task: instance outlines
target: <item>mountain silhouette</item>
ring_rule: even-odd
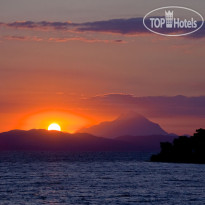
[[[156,145],[158,145],[161,140],[167,141],[169,139],[165,137],[167,136],[159,137],[155,136],[145,137],[143,142],[143,139],[141,143],[140,137],[130,140],[127,137],[125,141],[125,138],[121,137],[115,139],[111,139],[99,137],[90,134],[82,133],[71,134],[62,132],[55,131],[41,130],[37,130],[33,129],[28,131],[20,130],[14,130],[6,132],[0,133],[0,151],[73,151],[99,151],[97,152],[104,151],[159,151],[159,148],[156,149]]]
[[[108,138],[115,138],[115,137],[128,135],[131,136],[140,136],[161,135],[167,135],[168,133],[163,130],[159,125],[153,122],[152,122],[143,116],[139,114],[135,113],[129,113],[122,115],[113,121],[111,121],[103,122],[97,125],[92,126],[88,128],[84,128],[79,130],[78,132],[87,133],[94,134],[92,135]]]
[[[98,137],[88,134],[83,133],[73,134],[65,133],[56,131],[38,130],[31,130],[27,131],[21,130],[13,130],[6,132],[0,133],[0,151],[136,151],[137,147],[130,144],[122,142],[117,140],[109,139]]]

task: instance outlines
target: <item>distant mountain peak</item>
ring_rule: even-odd
[[[137,136],[160,135],[167,135],[168,133],[163,130],[159,125],[153,122],[141,115],[135,112],[129,112],[121,115],[113,121],[105,122],[103,122],[97,125],[91,126],[93,127],[85,128],[78,131],[91,134],[102,137],[110,138],[114,138],[120,136],[126,135]]]
[[[116,120],[125,120],[138,119],[142,119],[147,120],[144,116],[136,112],[130,112],[132,111],[125,113],[124,113],[119,116]]]

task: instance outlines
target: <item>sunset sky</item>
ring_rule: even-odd
[[[191,134],[198,128],[205,126],[205,56],[205,25],[196,35],[181,37],[163,37],[145,30],[142,24],[142,19],[149,11],[162,6],[176,5],[191,8],[197,11],[205,18],[205,0],[172,1],[164,0],[73,0],[0,0],[0,132],[16,129],[26,129],[41,128],[46,129],[50,123],[55,122],[60,124],[63,131],[74,132],[82,127],[92,125],[107,120],[112,120],[123,113],[134,110],[162,126],[167,132],[181,134]]]

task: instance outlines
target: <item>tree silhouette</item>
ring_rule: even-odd
[[[181,136],[178,138],[174,139],[173,143],[165,142],[161,142],[160,144],[161,150],[159,154],[157,155],[152,155],[151,160],[151,161],[156,162],[169,162],[190,163],[205,163],[205,129],[199,128],[201,129],[196,130],[196,133],[192,136],[191,137]]]

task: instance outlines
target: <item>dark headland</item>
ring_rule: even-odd
[[[205,164],[205,129],[199,129],[195,131],[197,132],[192,135],[194,136],[189,137],[185,136],[181,136],[175,139],[174,139],[173,143],[167,142],[161,142],[160,145],[161,149],[160,153],[156,155],[152,155],[151,160],[153,162],[164,162],[185,163],[194,163]]]

